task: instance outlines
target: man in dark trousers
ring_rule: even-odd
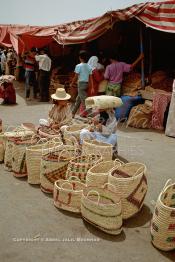
[[[40,102],[48,102],[49,100],[49,90],[50,76],[51,64],[51,60],[48,55],[48,50],[45,48],[44,48],[40,51],[40,55],[36,55],[35,58],[38,63],[39,61],[39,78],[38,78],[40,93]]]

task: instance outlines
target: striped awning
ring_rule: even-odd
[[[101,36],[107,31],[112,28],[114,24],[118,21],[125,21],[135,17],[149,27],[166,32],[175,33],[175,1],[165,1],[167,2],[152,3],[148,2],[143,4],[134,5],[130,7],[125,9],[108,12],[101,17],[64,24],[58,26],[56,34],[54,38],[58,43],[64,45],[71,44],[75,44],[87,42],[91,41]]]

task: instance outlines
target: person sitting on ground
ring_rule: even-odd
[[[99,109],[98,111],[99,113],[92,119],[92,123],[89,129],[82,129],[80,133],[80,143],[82,144],[84,139],[95,139],[101,142],[106,142],[104,143],[112,144],[114,152],[117,152],[117,136],[116,132],[117,128],[117,121],[116,119],[114,110],[111,108],[107,108],[109,109]]]
[[[82,51],[84,50],[80,51],[79,56],[80,64],[76,65],[75,70],[75,75],[70,86],[71,88],[73,85],[77,80],[78,78],[78,94],[76,98],[76,101],[72,110],[72,113],[73,117],[74,117],[79,108],[81,103],[82,103],[83,108],[85,109],[85,100],[87,96],[88,86],[89,79],[91,81],[92,89],[93,90],[92,71],[91,67],[86,63],[87,61],[87,55],[86,51]]]
[[[15,89],[13,85],[14,76],[8,75],[10,76],[4,76],[0,77],[0,98],[4,99],[2,100],[4,101],[0,104],[16,104],[16,94]]]
[[[39,120],[40,125],[44,125],[52,128],[53,129],[59,129],[63,126],[67,125],[71,125],[70,124],[72,120],[72,115],[69,103],[69,99],[72,97],[68,94],[67,94],[64,88],[57,88],[56,93],[52,94],[51,96],[53,103],[53,105],[50,111],[49,112],[49,116],[48,120],[42,119]]]
[[[111,64],[107,66],[105,71],[104,78],[109,81],[106,88],[106,94],[109,95],[114,95],[112,96],[120,97],[121,95],[121,86],[123,79],[123,75],[125,72],[129,72],[142,60],[144,56],[142,52],[137,59],[131,64],[126,64],[128,63],[118,61],[118,60],[116,52],[114,52],[109,55],[110,60]]]

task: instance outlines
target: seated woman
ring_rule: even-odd
[[[98,114],[93,118],[92,123],[92,124],[89,129],[83,129],[80,133],[80,141],[81,145],[83,141],[85,139],[95,139],[102,142],[108,143],[113,145],[114,152],[118,151],[117,150],[117,136],[116,132],[117,128],[117,122],[115,117],[115,113],[113,109],[107,108],[109,109],[99,109],[99,114]]]
[[[52,94],[51,97],[53,100],[53,106],[49,112],[49,116],[48,120],[42,119],[39,120],[40,125],[44,125],[52,128],[53,129],[60,129],[62,126],[71,124],[72,119],[72,115],[69,103],[68,102],[71,97],[69,94],[67,94],[64,88],[57,88],[56,93]]]

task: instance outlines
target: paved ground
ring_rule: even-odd
[[[119,151],[121,155],[129,160],[134,160],[144,162],[148,168],[148,173],[149,189],[144,206],[140,214],[124,223],[123,233],[115,237],[110,236],[98,231],[88,224],[83,222],[80,217],[65,212],[61,212],[54,207],[52,198],[41,192],[38,186],[30,186],[25,179],[15,179],[12,174],[4,171],[3,165],[0,166],[0,249],[0,261],[7,262],[41,262],[57,261],[72,262],[88,261],[95,262],[99,261],[122,262],[158,262],[175,261],[175,251],[167,253],[159,251],[153,247],[150,241],[150,232],[149,227],[153,209],[153,200],[156,200],[161,189],[168,178],[175,178],[175,168],[174,164],[175,148],[175,139],[167,137],[162,133],[146,130],[142,131],[135,129],[125,127],[125,125],[121,125],[118,132],[119,136]],[[46,103],[30,102],[27,105],[23,98],[23,90],[19,87],[17,101],[19,105],[13,106],[0,106],[0,118],[2,118],[4,124],[16,125],[22,122],[29,122],[38,123],[38,119],[42,117],[46,117],[50,106]]]

